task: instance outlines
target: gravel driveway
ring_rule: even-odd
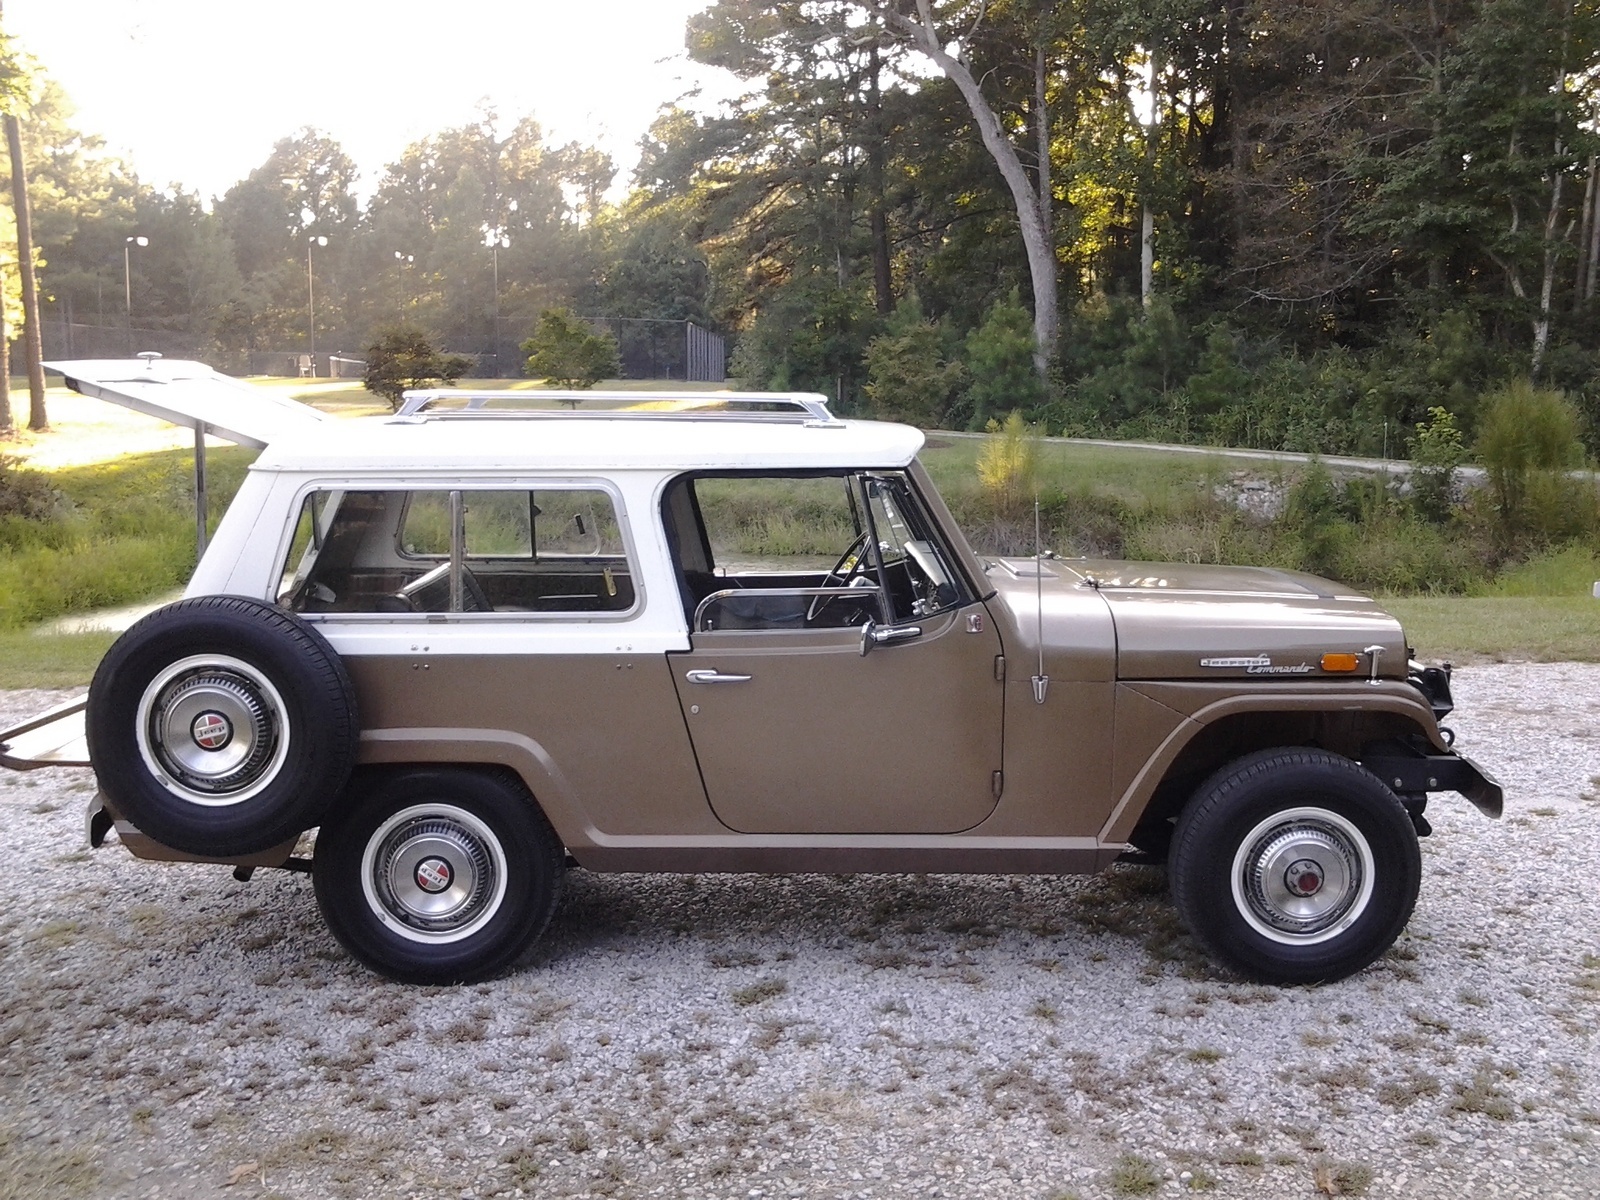
[[[524,969],[484,986],[424,990],[385,983],[352,964],[321,926],[307,878],[268,871],[241,885],[224,869],[139,863],[115,847],[84,851],[80,815],[93,783],[83,770],[0,776],[0,805],[14,836],[0,936],[0,1196],[281,1196],[1114,1197],[1209,1191],[1218,1196],[1594,1197],[1600,1180],[1600,665],[1466,667],[1457,674],[1459,744],[1508,784],[1508,818],[1490,823],[1454,795],[1434,799],[1420,906],[1396,950],[1374,967],[1335,986],[1281,990],[1242,983],[1208,966],[1175,924],[1157,871],[1122,867],[1096,878],[573,875],[550,937]],[[33,712],[56,694],[0,692],[0,721]]]

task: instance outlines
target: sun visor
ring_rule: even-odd
[[[201,362],[146,357],[130,359],[45,362],[44,369],[64,376],[67,387],[84,395],[114,403],[181,426],[199,430],[259,450],[278,438],[302,432],[329,419],[324,414],[302,403],[215,371]]]

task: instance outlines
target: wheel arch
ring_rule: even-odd
[[[1260,750],[1293,746],[1316,747],[1358,762],[1362,746],[1370,741],[1421,736],[1443,753],[1449,749],[1424,698],[1385,685],[1382,692],[1284,696],[1246,694],[1206,703],[1178,722],[1121,794],[1098,836],[1103,843],[1126,843],[1170,823],[1202,782],[1227,762]]]
[[[376,768],[435,767],[498,768],[514,776],[527,792],[532,803],[567,847],[592,845],[597,833],[582,811],[573,788],[543,745],[523,734],[508,730],[429,728],[390,728],[362,730],[358,760],[358,774]]]

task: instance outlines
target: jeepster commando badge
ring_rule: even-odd
[[[1262,655],[1247,657],[1202,658],[1199,665],[1206,668],[1244,669],[1248,675],[1294,675],[1310,673],[1314,669],[1312,664],[1303,662],[1291,665],[1273,665],[1270,656]]]

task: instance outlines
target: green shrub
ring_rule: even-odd
[[[1281,524],[1297,543],[1297,559],[1302,569],[1321,575],[1335,576],[1354,531],[1343,515],[1343,495],[1326,467],[1314,460],[1290,490]]]
[[[1363,591],[1389,593],[1460,594],[1482,580],[1487,570],[1470,543],[1435,524],[1406,514],[1350,527],[1330,568],[1322,572]]]
[[[1565,477],[1564,472],[1582,463],[1578,413],[1562,393],[1538,388],[1520,380],[1486,398],[1474,447],[1475,455],[1488,472],[1497,511],[1507,531],[1556,536],[1571,532],[1567,505],[1578,498],[1578,483]]]
[[[186,450],[133,456],[45,475],[54,503],[49,513],[39,520],[16,515],[0,517],[0,629],[13,629],[73,612],[146,600],[180,586],[194,569],[193,462]],[[231,447],[209,452],[209,516],[213,523],[225,511],[255,452]]]
[[[24,467],[19,459],[0,452],[0,518],[8,519],[19,518],[25,521],[42,521],[54,513],[61,499],[43,474]]]
[[[463,356],[443,354],[436,350],[423,332],[413,327],[398,326],[383,330],[366,350],[367,366],[364,379],[366,389],[384,398],[395,410],[399,410],[405,390],[423,388],[430,383],[450,384],[465,375],[472,362]]]
[[[1002,424],[991,419],[988,427],[989,437],[984,443],[977,462],[977,475],[990,511],[999,517],[1016,518],[1031,509],[1038,492],[1038,434],[1026,422],[1019,411],[1012,411]]]
[[[1460,430],[1452,413],[1443,407],[1429,408],[1429,420],[1416,425],[1410,448],[1412,470],[1412,502],[1419,514],[1431,521],[1442,522],[1450,516],[1458,470],[1467,457]]]
[[[617,341],[608,334],[594,333],[585,322],[563,307],[542,310],[534,334],[520,346],[528,357],[525,364],[526,373],[560,389],[585,391],[604,379],[615,377],[620,370]]]
[[[944,334],[939,325],[924,318],[919,300],[913,292],[896,307],[885,332],[872,340],[866,350],[867,381],[865,390],[875,416],[931,428],[943,426],[954,400],[967,378],[964,366],[946,355]]]
[[[992,307],[981,325],[970,333],[966,340],[966,366],[972,380],[966,396],[972,407],[972,426],[981,429],[990,420],[1013,410],[1032,411],[1044,401],[1044,389],[1033,359],[1035,348],[1032,320],[1014,290],[1010,296]]]

